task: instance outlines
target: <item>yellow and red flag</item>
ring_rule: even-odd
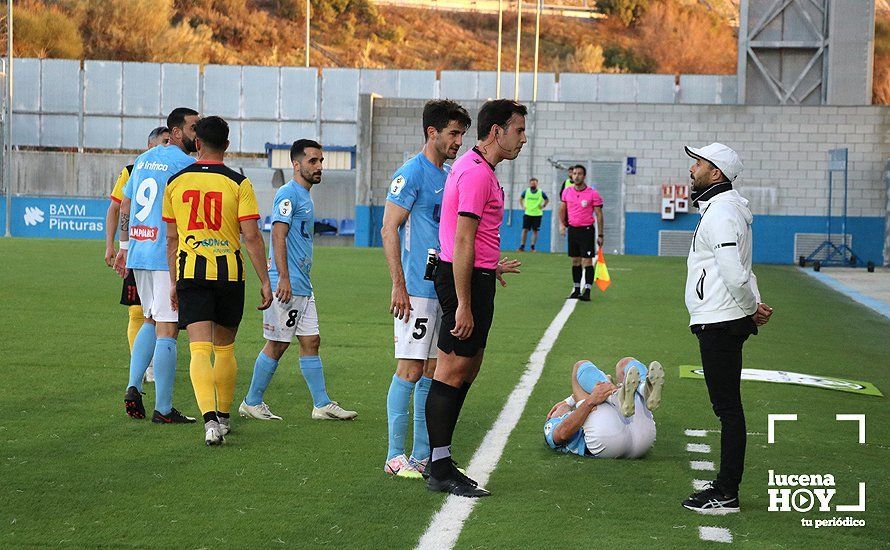
[[[595,283],[601,291],[605,292],[611,283],[611,281],[601,248],[598,252],[594,275]]]

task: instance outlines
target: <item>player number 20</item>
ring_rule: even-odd
[[[427,330],[427,324],[429,320],[428,318],[417,318],[415,323],[415,327],[416,331],[412,333],[413,338],[417,340],[423,339],[426,334]]]
[[[203,195],[203,222],[198,218],[199,210],[202,202],[201,191],[193,189],[184,192],[182,196],[183,203],[190,202],[190,212],[188,230],[200,230],[206,228],[212,230],[220,230],[222,221],[222,192],[208,192]]]

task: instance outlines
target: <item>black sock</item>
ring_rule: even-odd
[[[580,286],[582,275],[582,266],[572,266],[572,275],[575,288],[579,290]]]
[[[210,411],[212,412],[205,413],[203,414],[203,418],[204,422],[218,421],[217,413],[214,411]]]
[[[430,475],[438,479],[446,477],[451,473],[450,448],[454,429],[461,406],[466,393],[463,389],[454,387],[434,379],[431,383],[426,405],[426,418],[430,447],[432,452],[430,463]]]
[[[226,419],[230,418],[230,413],[225,413],[218,411],[216,411],[216,416],[219,418],[226,418]]]
[[[584,268],[585,286],[585,290],[589,290],[594,282],[594,270],[593,266],[587,266]]]

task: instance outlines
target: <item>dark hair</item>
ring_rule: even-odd
[[[443,131],[451,121],[456,121],[468,130],[471,125],[471,119],[466,109],[454,101],[446,99],[440,100],[430,100],[424,106],[422,118],[422,131],[425,142],[427,138],[426,130],[431,126],[435,128],[437,132]]]
[[[229,127],[225,120],[218,116],[209,116],[199,120],[196,125],[196,130],[197,138],[201,140],[202,144],[216,151],[225,151],[227,144],[229,133]]]
[[[478,125],[477,130],[478,139],[482,140],[486,139],[495,125],[505,128],[513,115],[516,114],[523,116],[527,116],[527,108],[515,101],[506,99],[499,99],[485,102],[482,107],[477,118]]]
[[[161,126],[154,129],[149,133],[148,137],[149,141],[158,137],[164,133],[169,133],[170,131],[168,127],[164,126]]]
[[[307,139],[300,139],[293,142],[290,151],[290,157],[292,162],[305,155],[305,149],[312,148],[322,149],[322,145],[313,140]]]
[[[531,182],[532,181],[538,182],[539,181],[538,178],[534,177],[531,177],[529,181]]]
[[[586,177],[586,168],[584,165],[580,164],[579,164],[575,166],[574,165],[574,169],[581,169],[584,174]]]
[[[190,108],[183,107],[179,107],[172,110],[167,118],[166,125],[171,131],[174,127],[182,129],[185,122],[185,118],[188,116],[195,116],[199,114],[198,112]]]

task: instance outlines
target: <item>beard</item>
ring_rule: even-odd
[[[184,150],[188,153],[196,153],[197,151],[195,140],[183,136],[183,146]]]

